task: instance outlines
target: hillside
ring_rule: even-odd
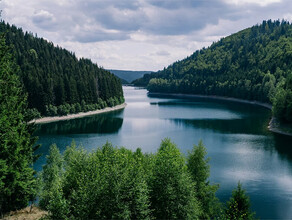
[[[122,70],[115,70],[109,69],[111,70],[107,70],[109,71],[117,76],[121,79],[127,81],[129,83],[130,83],[135,80],[139,78],[143,77],[144,73],[145,74],[151,73],[151,71],[138,71]]]
[[[174,63],[163,70],[158,72],[144,75],[144,77],[133,82],[138,86],[146,86],[150,92],[179,93],[191,94],[214,95],[232,97],[249,100],[255,100],[273,104],[273,114],[284,122],[292,122],[292,25],[285,21],[272,21],[270,20],[246,29],[213,43],[210,47],[199,50],[183,60]]]
[[[15,58],[17,64],[20,68],[18,74],[28,95],[28,105],[30,109],[34,109],[34,114],[36,110],[43,115],[65,115],[69,113],[74,113],[82,111],[87,111],[102,108],[119,104],[124,102],[122,87],[119,79],[109,72],[99,67],[88,59],[78,59],[75,54],[57,46],[57,47],[51,42],[37,37],[30,33],[25,33],[19,28],[10,25],[2,21],[0,24],[0,33],[5,35],[7,45],[10,45],[11,51]]]

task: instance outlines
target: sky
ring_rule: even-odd
[[[158,71],[169,65],[190,55],[197,50],[208,46],[222,38],[254,25],[259,24],[264,20],[273,19],[271,20],[284,19],[292,22],[292,0],[286,0],[1,0],[0,5],[3,20],[35,34],[73,52],[79,57],[89,58],[94,62],[106,69]]]

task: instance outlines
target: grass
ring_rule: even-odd
[[[47,211],[42,210],[36,206],[33,205],[20,210],[10,212],[9,214],[5,215],[3,219],[6,220],[36,220],[41,219],[48,215]]]

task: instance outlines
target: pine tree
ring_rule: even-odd
[[[228,219],[232,220],[234,219],[238,220],[249,219],[254,219],[254,214],[255,213],[251,212],[250,207],[251,206],[249,198],[246,194],[244,189],[242,189],[242,186],[239,181],[236,189],[232,191],[232,196],[228,202],[227,203],[227,207],[225,211],[225,218]]]
[[[187,163],[188,170],[190,173],[195,184],[195,191],[197,195],[197,198],[203,210],[202,214],[201,214],[200,218],[205,219],[213,218],[218,214],[221,207],[219,201],[215,195],[215,193],[219,187],[218,185],[212,185],[209,183],[210,169],[209,162],[210,158],[206,158],[207,152],[201,140],[198,145],[194,145],[193,150],[189,153]]]
[[[36,180],[34,176],[34,171],[31,167],[34,159],[33,152],[33,147],[35,140],[30,134],[30,125],[27,124],[25,120],[25,111],[27,106],[26,97],[23,92],[19,79],[17,75],[18,68],[13,59],[10,53],[10,48],[6,46],[4,37],[2,34],[0,37],[0,214],[4,213],[27,206],[29,201],[34,200],[35,192]]]
[[[150,189],[151,207],[153,210],[153,214],[156,219],[197,219],[201,211],[195,196],[196,196],[193,189],[194,185],[188,173],[184,158],[175,144],[170,141],[170,139],[163,140],[156,156],[153,168],[153,175],[150,182]]]

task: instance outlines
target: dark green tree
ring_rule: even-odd
[[[219,187],[219,185],[212,185],[209,183],[210,169],[209,162],[210,158],[206,158],[207,152],[201,140],[198,145],[194,145],[192,151],[188,153],[187,163],[188,171],[190,172],[192,179],[195,183],[194,186],[198,201],[199,201],[203,211],[199,218],[204,219],[208,219],[216,217],[219,213],[221,208],[220,203],[215,194]]]
[[[20,81],[17,75],[19,69],[11,55],[10,48],[5,45],[5,40],[3,34],[0,37],[0,215],[9,211],[19,209],[27,206],[29,201],[33,200],[36,193],[36,180],[32,166],[34,158],[33,153],[33,146],[35,142],[35,138],[32,138],[30,133],[31,127],[25,122],[25,113],[27,106],[26,97],[22,89]]]
[[[250,206],[251,206],[249,198],[246,194],[244,189],[242,189],[242,185],[238,182],[237,188],[232,191],[232,196],[228,202],[227,203],[227,207],[225,211],[225,217],[226,219],[235,220],[240,220],[255,219],[254,214],[255,216],[255,213],[251,211]]]
[[[153,214],[156,219],[197,219],[201,213],[194,189],[194,185],[189,174],[188,175],[185,159],[181,154],[177,146],[168,139],[163,140],[157,153],[153,167],[152,176],[150,182],[150,187],[151,209],[153,209]]]
[[[40,175],[41,181],[42,187],[41,185],[40,198],[41,198],[39,203],[40,207],[46,210],[49,210],[49,214],[52,219],[65,219],[69,213],[68,204],[63,195],[63,183],[64,167],[63,158],[58,149],[56,145],[52,145],[50,148],[49,154],[47,157],[47,162],[45,166],[44,164],[43,170]]]

